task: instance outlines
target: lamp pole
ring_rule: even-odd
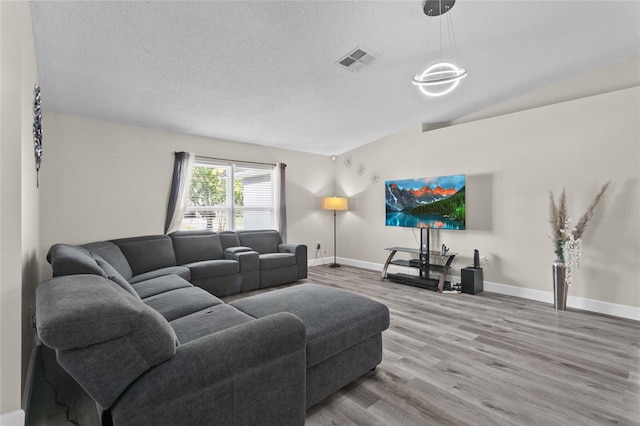
[[[334,267],[332,268],[341,267],[341,265],[336,263],[336,251],[337,253],[336,246],[336,220],[337,212],[338,211],[334,210],[334,260],[333,264],[329,265],[329,267]]]

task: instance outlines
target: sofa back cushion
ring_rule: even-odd
[[[54,276],[63,276],[79,274],[90,274],[103,276],[104,272],[97,264],[95,260],[92,258],[87,250],[81,247],[67,244],[55,244],[50,249],[47,255],[47,259],[52,267]]]
[[[84,246],[76,246],[64,244],[56,244],[50,248],[47,258],[52,265],[54,276],[65,276],[81,274],[88,274],[97,275],[108,279],[114,282],[134,296],[138,298],[137,294],[128,282],[112,265],[99,255],[90,251]],[[119,252],[118,246],[114,246]],[[100,243],[91,243],[94,244],[102,244]]]
[[[147,272],[172,266],[177,266],[175,255],[171,238],[165,235],[153,235],[149,236],[145,236],[119,239],[110,241],[120,248],[131,268],[133,277]]]
[[[139,299],[141,298],[131,285],[111,264],[107,262],[100,256],[94,253],[90,253],[91,256],[105,273],[103,276],[114,282],[135,297]]]
[[[221,242],[223,250],[232,247],[237,247],[241,245],[236,233],[232,231],[222,231],[217,235],[219,235]]]
[[[125,280],[129,280],[133,275],[130,265],[119,247],[113,243],[108,241],[101,241],[81,245],[91,253],[99,256],[111,265]]]
[[[176,259],[178,265],[183,265],[196,262],[208,260],[217,260],[224,259],[224,255],[222,246],[219,235],[210,231],[201,231],[179,231],[169,235],[173,243]]]
[[[38,334],[44,344],[56,350],[59,363],[104,409],[108,408],[129,384],[151,367],[175,356],[177,338],[171,326],[160,314],[110,280],[94,275],[73,275],[50,279],[40,284],[36,291],[36,318]]]
[[[280,233],[275,230],[244,230],[240,231],[236,231],[241,246],[246,246],[251,248],[261,254],[266,253],[274,253],[278,252],[278,245],[282,243],[282,239]]]

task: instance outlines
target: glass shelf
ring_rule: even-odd
[[[450,268],[451,264],[457,253],[448,251],[445,255],[438,251],[430,250],[428,253],[424,250],[414,248],[402,247],[390,247],[384,249],[390,252],[382,270],[381,280],[387,279],[396,282],[413,286],[435,290],[441,293],[443,289],[445,280]],[[417,276],[408,274],[391,274],[387,273],[389,265],[394,265],[419,269],[419,273]],[[419,259],[393,259],[397,253],[419,254]],[[430,271],[440,272],[440,278],[437,280],[429,278]],[[429,261],[431,257],[440,258],[442,264],[433,264]]]

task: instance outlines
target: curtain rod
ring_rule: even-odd
[[[275,166],[278,164],[274,163],[270,163],[260,162],[250,161],[238,160],[221,158],[204,156],[200,155],[195,155],[195,157],[197,157],[210,160],[218,160],[230,162],[236,162],[248,164],[254,164]]]

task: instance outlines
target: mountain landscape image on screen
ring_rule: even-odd
[[[386,226],[396,226],[461,230],[465,229],[465,195],[466,175],[452,175],[447,176],[389,181],[385,182]]]

